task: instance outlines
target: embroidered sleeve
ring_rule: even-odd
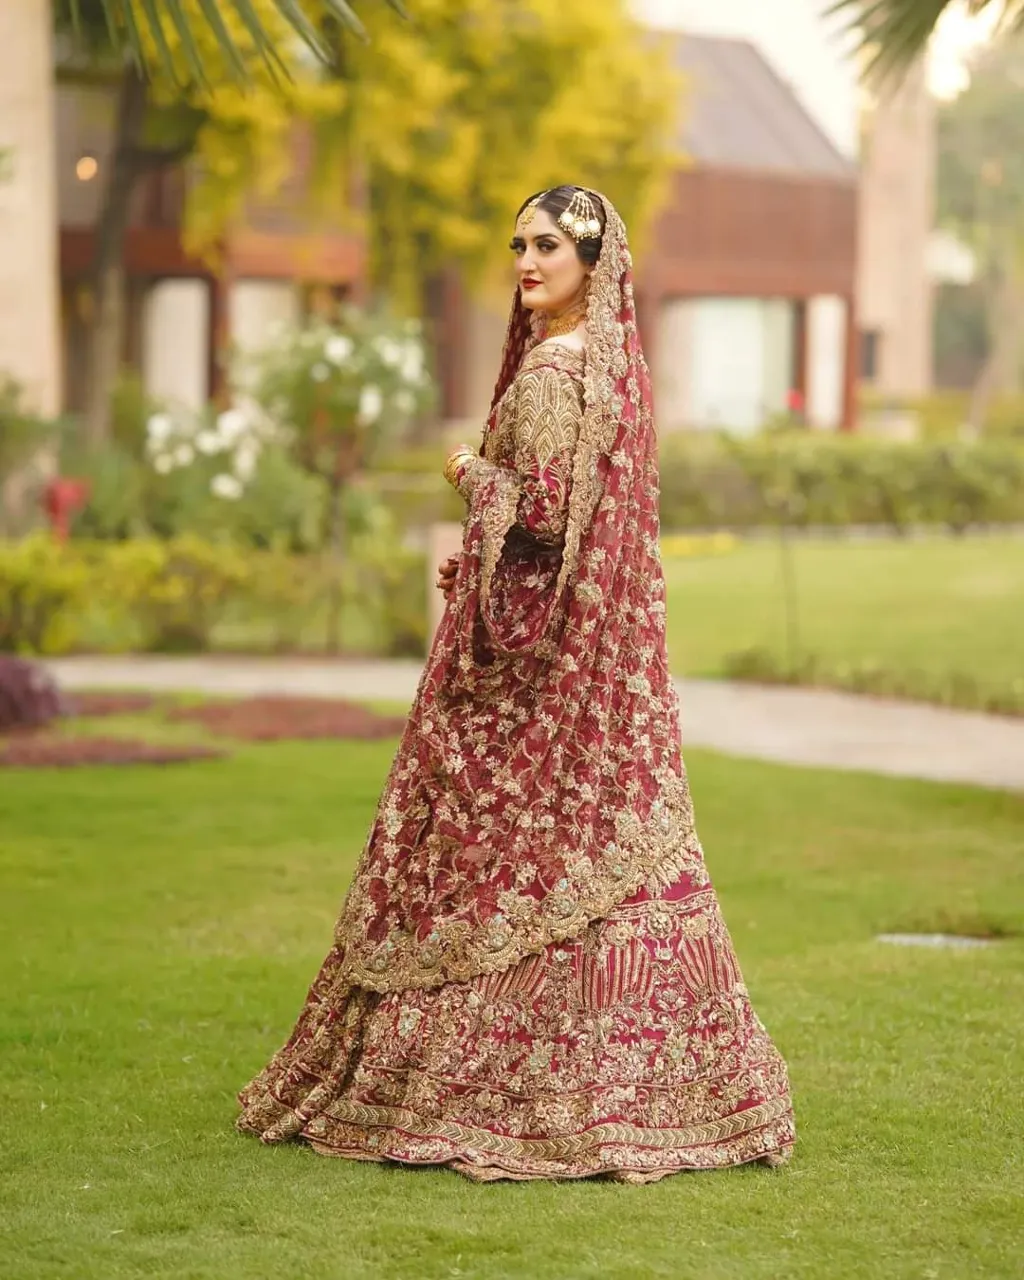
[[[564,536],[574,453],[582,419],[581,387],[569,374],[551,367],[543,367],[521,374],[516,390],[513,427],[514,471],[518,487],[515,524],[540,542],[557,545]],[[511,469],[498,467],[478,455],[463,453],[457,458],[453,478],[467,500],[482,481],[501,471],[509,473]]]

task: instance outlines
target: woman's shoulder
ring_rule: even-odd
[[[581,345],[571,344],[559,338],[552,338],[540,343],[529,351],[524,358],[519,370],[520,375],[531,373],[546,369],[567,375],[575,379],[582,379],[585,360],[585,348]]]

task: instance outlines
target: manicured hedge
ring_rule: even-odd
[[[1010,441],[897,443],[857,436],[796,432],[783,434],[766,433],[748,440],[690,433],[665,437],[661,444],[661,519],[665,529],[720,528],[744,529],[782,522],[799,527],[873,525],[901,534],[918,524],[934,525],[959,533],[973,526],[1024,522],[1024,445]]]

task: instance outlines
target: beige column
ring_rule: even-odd
[[[60,404],[58,313],[59,280],[58,233],[55,187],[55,149],[53,69],[51,46],[51,16],[49,0],[2,0],[0,7],[0,49],[4,50],[4,68],[0,78],[0,373],[12,376],[25,387],[33,407],[46,414],[56,413]]]
[[[935,103],[928,91],[923,63],[918,63],[897,86],[884,92],[868,117],[861,168],[859,228],[858,302],[861,329],[877,334],[878,366],[873,386],[885,395],[898,398],[926,394],[933,384],[931,367],[933,290],[927,263],[927,248],[934,225],[936,147]]]

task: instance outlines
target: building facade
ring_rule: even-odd
[[[857,170],[750,40],[684,34],[670,37],[686,84],[680,107],[680,149],[688,161],[673,175],[668,198],[638,264],[636,282],[639,319],[652,374],[660,430],[718,428],[748,433],[795,407],[812,425],[826,429],[853,426],[857,363],[855,294],[856,278]],[[486,416],[506,316],[498,310],[464,298],[453,287],[442,327],[446,415],[464,421],[468,432]]]
[[[302,211],[302,136],[296,136],[297,177],[274,201],[251,205],[244,224],[220,245],[215,264],[188,255],[181,238],[189,175],[179,167],[146,175],[135,190],[125,245],[125,364],[138,370],[148,393],[197,408],[222,391],[228,353],[264,346],[277,323],[296,321],[312,307],[317,289],[340,295],[358,295],[364,276],[364,248],[358,236],[339,230],[312,231]],[[60,83],[56,91],[56,172],[61,298],[62,399],[67,409],[80,409],[84,398],[83,337],[90,320],[88,280],[104,175],[112,160],[114,98],[109,89]]]
[[[8,0],[0,6],[0,46],[7,54],[0,82],[0,374],[14,378],[23,388],[33,408],[45,415],[55,414],[60,403],[57,300],[58,294],[54,228],[56,224],[55,162],[50,5],[44,0]]]
[[[932,259],[935,200],[936,140],[936,103],[929,93],[923,64],[917,64],[902,83],[886,92],[865,111],[861,166],[860,211],[860,247],[858,286],[862,335],[862,382],[884,398],[903,399],[926,394],[933,386],[933,314],[934,272]]]

